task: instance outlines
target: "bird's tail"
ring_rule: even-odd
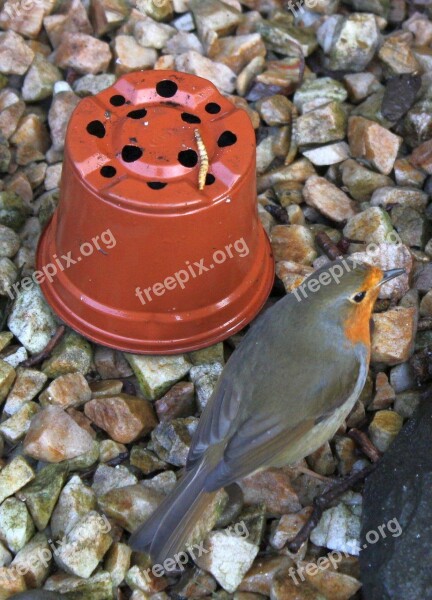
[[[210,470],[202,463],[185,473],[174,489],[163,501],[149,519],[134,532],[129,540],[129,544],[133,550],[149,553],[154,563],[163,564],[166,558],[173,558],[177,554],[184,550],[190,538],[193,533],[199,517],[209,503],[215,492],[206,492],[203,486]]]

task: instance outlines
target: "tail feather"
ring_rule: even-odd
[[[163,501],[149,519],[132,534],[129,543],[132,549],[149,553],[155,563],[162,564],[167,558],[171,558],[175,555],[184,550],[194,531],[199,517],[213,496],[215,492],[205,492],[204,487],[205,481],[208,475],[208,469],[202,464],[185,473],[174,489]]]

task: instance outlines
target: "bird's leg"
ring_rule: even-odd
[[[308,520],[297,534],[287,545],[288,550],[293,553],[297,553],[301,546],[308,538],[311,532],[317,525],[325,509],[335,500],[357,483],[369,475],[376,467],[378,463],[375,463],[345,478],[341,481],[322,494],[316,497],[313,502],[313,510]]]
[[[297,472],[305,474],[312,478],[316,479],[325,483],[331,483],[335,480],[334,479],[317,473],[306,467],[304,466],[301,465],[294,467]]]

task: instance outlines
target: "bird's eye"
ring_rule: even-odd
[[[356,294],[352,297],[352,300],[357,303],[359,303],[365,298],[366,294],[365,290]]]

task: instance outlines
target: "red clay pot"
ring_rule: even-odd
[[[54,310],[67,324],[85,336],[101,344],[136,353],[177,353],[195,349],[220,341],[246,325],[263,305],[273,282],[274,267],[269,242],[258,219],[256,203],[255,136],[248,115],[221,95],[211,83],[199,77],[173,71],[143,71],[126,75],[96,96],[83,99],[75,109],[67,130],[59,207],[41,238],[37,259],[38,268],[46,275],[39,277],[43,293]],[[205,158],[195,130],[199,132],[208,156],[209,168],[205,178]]]

